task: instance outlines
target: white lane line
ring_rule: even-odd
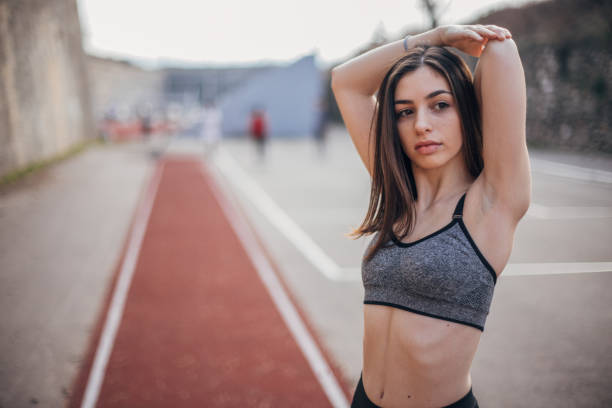
[[[516,263],[508,264],[500,276],[501,279],[505,276],[520,276],[543,275],[556,275],[561,274],[584,273],[612,272],[612,262],[566,262],[564,263]]]
[[[95,408],[103,380],[107,364],[113,347],[119,325],[121,321],[125,303],[140,250],[161,177],[165,165],[162,161],[157,167],[148,185],[148,189],[144,198],[137,208],[136,217],[127,250],[109,308],[91,371],[89,377],[81,408]]]
[[[302,253],[304,257],[310,261],[315,268],[327,278],[333,281],[355,281],[361,279],[359,267],[341,267],[330,257],[298,226],[267,194],[236,162],[223,148],[219,147],[216,153],[215,162],[224,175],[233,185],[236,189],[241,190],[256,208]],[[550,207],[532,203],[528,211],[527,215],[533,218],[550,219],[608,218],[612,217],[612,207]],[[546,265],[554,265],[544,263],[531,265],[542,265],[535,274],[548,274]],[[589,272],[589,267],[586,267],[579,272]],[[587,265],[592,263],[580,263],[580,265]]]
[[[534,203],[531,203],[526,216],[543,219],[583,219],[606,218],[612,218],[612,207],[550,207]]]
[[[556,275],[579,273],[589,273],[612,272],[612,262],[566,262],[564,263],[512,263],[508,264],[500,276],[500,278],[518,276]],[[345,276],[344,280],[349,281],[357,281],[361,280],[361,267],[344,268]]]
[[[569,178],[586,181],[592,181],[604,183],[612,183],[612,172],[588,168],[535,158],[531,160],[531,167],[533,171],[556,176]]]
[[[526,216],[541,219],[583,219],[612,218],[612,206],[547,206],[531,202]],[[293,208],[291,212],[301,218],[308,219],[309,223],[316,223],[327,224],[331,221],[349,225],[353,224],[356,220],[355,214],[366,214],[367,208],[350,207],[336,208]]]
[[[321,273],[329,279],[334,281],[344,279],[345,274],[332,258],[327,255],[306,232],[285,213],[281,207],[277,205],[253,179],[245,173],[229,154],[219,147],[216,153],[215,163],[227,178],[231,181],[235,188],[241,190],[258,210],[297,248]]]
[[[206,179],[212,179],[206,175],[213,174],[211,188],[220,206],[225,213],[227,219],[242,243],[253,264],[285,322],[310,365],[315,375],[333,406],[339,408],[348,408],[349,404],[344,393],[338,383],[334,375],[300,317],[288,296],[285,292],[268,260],[259,246],[254,234],[244,216],[233,202],[228,197],[232,196],[228,188],[224,186],[222,177],[213,166],[209,166],[207,171],[203,162],[201,169]]]

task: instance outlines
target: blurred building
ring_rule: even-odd
[[[92,79],[91,83],[96,119],[101,120],[106,111],[132,111],[144,102],[148,101],[156,106],[179,106],[185,116],[190,116],[190,112],[199,117],[200,106],[213,100],[223,113],[222,129],[225,136],[239,136],[247,133],[250,114],[253,109],[263,109],[267,114],[269,135],[273,137],[296,137],[312,135],[316,128],[320,114],[320,102],[324,95],[325,85],[323,75],[315,64],[315,55],[309,55],[285,66],[263,65],[248,67],[204,68],[168,68],[160,70],[148,71],[125,62],[89,57],[89,65]],[[186,118],[185,123],[189,124],[190,120]]]
[[[252,78],[241,86],[229,92],[221,97],[220,106],[224,113],[223,132],[228,135],[244,134],[246,131],[250,114],[253,109],[263,109],[266,113],[268,120],[268,129],[270,137],[296,137],[312,135],[318,123],[319,113],[318,105],[324,94],[324,86],[322,74],[316,66],[314,55],[309,55],[286,67],[279,67],[262,72]]]
[[[314,55],[310,55],[286,66],[262,66],[239,68],[165,69],[165,99],[187,106],[204,103],[211,100],[215,101],[223,113],[223,133],[227,136],[246,135],[251,111],[256,108],[265,110],[268,119],[269,135],[273,137],[292,137],[309,136],[315,130],[320,112],[317,108],[319,101],[324,95],[324,86],[322,74],[316,66]]]
[[[261,66],[245,67],[191,68],[167,68],[163,70],[164,74],[164,85],[163,89],[165,100],[184,105],[196,104],[200,105],[212,100],[217,100],[224,94],[247,81],[252,77],[261,72],[269,70],[275,67],[268,65],[259,65]]]

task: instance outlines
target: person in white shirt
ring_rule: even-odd
[[[201,138],[204,143],[204,153],[207,158],[214,152],[218,145],[222,136],[222,131],[221,129],[223,116],[221,110],[217,108],[214,101],[208,101],[204,107],[202,113],[202,123]]]

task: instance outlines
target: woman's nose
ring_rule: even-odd
[[[431,126],[430,121],[426,112],[426,111],[421,110],[416,113],[415,129],[417,133],[425,133],[431,131]]]

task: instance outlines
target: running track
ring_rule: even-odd
[[[262,246],[222,186],[217,185],[213,170],[195,158],[165,156],[159,160],[154,174],[141,200],[94,333],[80,374],[74,384],[70,407],[347,407],[351,393],[321,346]]]

